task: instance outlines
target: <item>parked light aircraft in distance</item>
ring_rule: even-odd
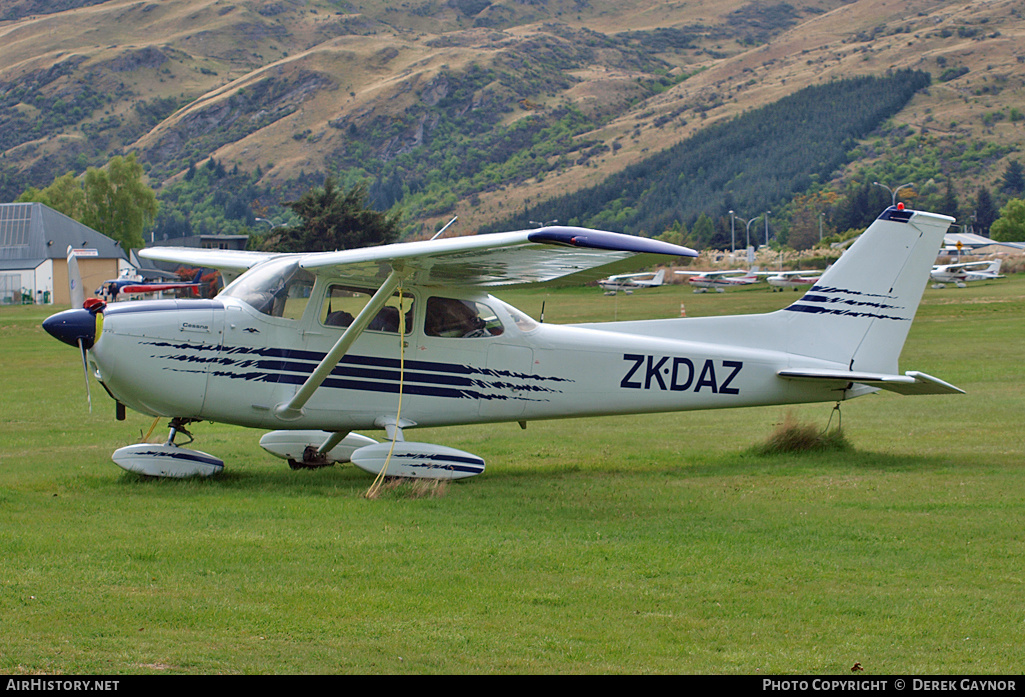
[[[933,265],[930,276],[934,283],[932,288],[944,288],[946,283],[953,283],[958,287],[965,288],[967,282],[1003,278],[1000,274],[1001,259],[991,261],[964,262],[944,265]]]
[[[197,269],[193,282],[176,282],[148,281],[126,269],[121,274],[118,279],[105,281],[95,292],[97,296],[106,301],[111,302],[123,300],[132,295],[142,295],[175,290],[188,290],[193,295],[198,297],[201,293],[202,285],[201,281],[202,269]]]
[[[821,272],[811,271],[780,271],[767,276],[766,281],[774,290],[778,288],[781,291],[786,288],[790,288],[797,290],[805,286],[810,286],[818,282],[821,276]]]
[[[490,294],[503,288],[540,283],[576,285],[657,261],[658,255],[694,256],[693,250],[628,235],[564,227],[405,243],[335,252],[284,254],[158,248],[142,251],[144,257],[219,268],[234,281],[214,299],[150,301],[105,305],[97,299],[49,317],[42,326],[53,336],[80,349],[89,370],[115,400],[120,418],[126,407],[154,417],[170,417],[170,434],[165,444],[132,444],[113,453],[118,466],[146,475],[178,477],[215,474],[223,468],[222,460],[174,442],[193,422],[214,421],[267,430],[260,445],[299,468],[348,461],[367,471],[402,477],[461,478],[482,473],[485,463],[479,456],[439,445],[404,440],[413,428],[577,417],[838,401],[886,389],[908,395],[958,393],[962,390],[922,372],[898,372],[898,359],[922,295],[926,278],[952,218],[898,207],[888,208],[808,293],[784,309],[766,314],[559,325],[542,324]],[[389,439],[381,443],[354,431],[383,428]]]
[[[612,295],[621,290],[629,294],[637,289],[662,286],[664,282],[665,270],[661,269],[654,273],[647,272],[615,275],[598,281],[598,285],[605,291],[607,295]]]
[[[709,289],[713,289],[717,292],[724,292],[725,288],[730,287],[751,285],[760,282],[756,267],[749,271],[742,270],[708,271],[702,272],[676,271],[675,273],[689,276],[687,283],[695,288],[695,293],[705,292]]]

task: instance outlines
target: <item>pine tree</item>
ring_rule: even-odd
[[[948,179],[947,184],[943,199],[940,204],[938,212],[942,214],[957,218],[960,206],[958,197],[953,187],[952,182]]]
[[[1011,196],[1016,196],[1025,192],[1025,169],[1019,161],[1015,160],[1009,162],[1002,178],[1001,191]]]
[[[711,244],[715,234],[715,228],[712,220],[706,213],[701,213],[691,229],[690,238],[696,246],[707,247]]]
[[[977,234],[984,235],[988,235],[989,229],[993,222],[999,217],[999,213],[993,201],[988,188],[984,187],[980,187],[975,202],[974,220],[973,225]]]
[[[390,216],[367,207],[367,187],[365,183],[357,184],[347,191],[341,191],[333,178],[327,177],[323,187],[309,190],[296,201],[283,203],[300,217],[301,222],[294,226],[280,229],[267,239],[263,246],[266,251],[289,252],[306,252],[344,250],[390,243],[398,239],[398,214]]]

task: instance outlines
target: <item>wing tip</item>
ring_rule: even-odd
[[[542,228],[528,233],[528,240],[533,243],[556,244],[581,248],[625,252],[637,254],[649,253],[673,256],[696,257],[699,253],[692,249],[659,240],[632,235],[583,228],[559,227]]]

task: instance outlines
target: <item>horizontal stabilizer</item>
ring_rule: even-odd
[[[803,370],[782,370],[777,373],[782,378],[795,380],[826,381],[839,381],[862,384],[908,395],[937,394],[964,394],[963,390],[930,375],[916,371],[908,371],[903,375],[815,369],[805,369]]]

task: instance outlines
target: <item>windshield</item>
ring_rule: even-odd
[[[264,262],[241,276],[224,290],[221,295],[234,297],[245,302],[261,313],[272,316],[299,319],[313,286],[314,278],[309,272],[299,268],[297,260],[293,257],[283,257]]]

